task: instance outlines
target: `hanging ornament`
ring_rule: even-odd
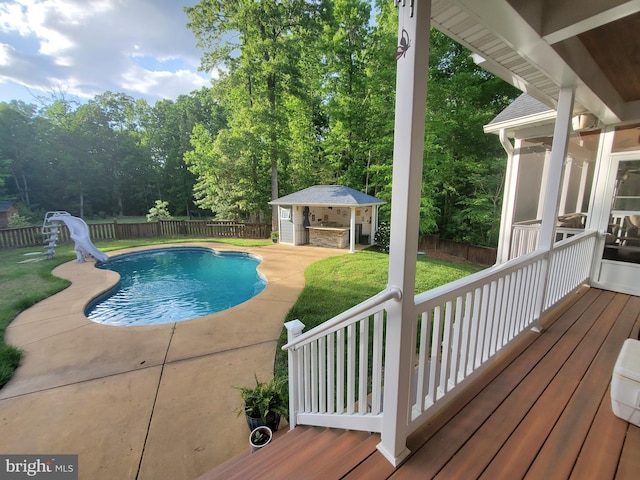
[[[410,40],[408,32],[403,28],[401,36],[400,43],[396,49],[396,53],[395,57],[397,62],[400,58],[404,57],[407,51],[410,47]]]

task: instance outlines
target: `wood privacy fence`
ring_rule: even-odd
[[[433,250],[463,258],[470,262],[482,265],[490,266],[495,264],[497,257],[497,249],[488,247],[478,246],[453,241],[439,238],[437,235],[428,235],[420,238],[419,245],[419,250]]]
[[[115,219],[112,223],[88,224],[92,241],[109,240],[119,240],[143,238],[171,237],[249,238],[258,239],[269,238],[271,230],[271,224],[263,223],[241,223],[229,221],[222,221],[216,222],[201,220],[163,220],[155,222],[131,223],[118,223]],[[41,232],[41,226],[26,227],[0,230],[0,249],[40,246],[44,244],[45,237]],[[71,241],[68,230],[64,224],[59,233],[58,244]]]

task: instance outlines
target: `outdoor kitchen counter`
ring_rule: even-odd
[[[328,226],[312,226],[307,227],[309,232],[309,245],[333,248],[345,248],[349,245],[350,231],[350,227]]]

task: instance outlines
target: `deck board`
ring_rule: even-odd
[[[557,421],[528,472],[526,478],[550,478],[553,474],[565,479],[569,477],[599,406],[601,397],[607,389],[616,360],[623,342],[630,335],[635,319],[631,321],[629,316],[625,318],[626,322],[621,320],[614,324],[627,302],[627,298],[619,294],[610,304],[600,317],[600,320],[594,329],[594,333],[601,333],[612,323],[612,328],[593,360],[595,366],[586,373],[570,403]],[[596,343],[589,344],[592,339],[586,339],[581,346],[585,357],[591,356]],[[618,310],[620,302],[623,306]]]
[[[605,393],[601,400],[598,410],[571,474],[570,479],[575,480],[581,480],[589,477],[607,479],[614,478],[623,447],[625,433],[627,429],[627,423],[617,418],[611,419],[612,410],[609,387]],[[609,441],[603,442],[603,438],[607,438]]]
[[[596,309],[595,304],[591,312],[599,317],[571,354],[535,404],[485,471],[482,478],[494,478],[500,472],[512,478],[522,478],[527,472],[531,464],[545,451],[549,452],[548,437],[555,434],[555,443],[562,443],[560,458],[555,458],[554,474],[563,478],[561,464],[566,464],[564,468],[570,470],[574,460],[566,449],[580,449],[580,445],[570,444],[568,436],[584,436],[591,424],[611,374],[594,370],[597,375],[593,375],[594,384],[587,375],[593,359],[593,349],[605,342],[612,327],[626,300],[616,296],[604,311]],[[571,423],[571,428],[566,428],[567,423]],[[558,424],[558,418],[564,419]],[[629,333],[628,328],[624,338]],[[541,464],[547,464],[544,459]],[[607,380],[602,382],[606,375]]]
[[[615,478],[617,480],[637,480],[640,469],[640,456],[638,452],[640,452],[640,427],[629,425],[629,426],[626,432],[623,449]]]
[[[640,470],[640,428],[619,419],[612,413],[609,386],[614,364],[625,337],[637,337],[640,327],[640,298],[596,289],[586,289],[541,321],[545,328],[539,335],[529,331],[488,370],[483,373],[425,425],[409,436],[407,444],[412,453],[404,464],[394,469],[376,449],[380,436],[307,427],[298,428],[244,461],[228,462],[217,469],[222,475],[200,477],[204,480],[222,478],[255,478],[255,466],[259,455],[269,455],[268,467],[259,478],[378,479],[524,478],[585,479],[636,479]]]

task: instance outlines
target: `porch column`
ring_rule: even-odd
[[[379,206],[377,205],[373,205],[372,207],[371,230],[369,242],[370,246],[375,244],[375,236],[378,229],[378,212]]]
[[[574,99],[575,87],[564,87],[560,90],[558,107],[551,154],[546,181],[545,195],[538,249],[547,251],[551,249],[555,240],[555,230],[557,218],[565,159],[567,155]]]
[[[503,196],[503,202],[501,216],[499,242],[497,252],[497,264],[503,263],[509,260],[510,256],[510,248],[512,236],[515,204],[519,166],[519,154],[515,156],[515,150],[508,138],[505,129],[501,129],[499,133],[499,138],[504,149],[507,154],[507,166],[505,174],[505,190]]]
[[[419,211],[421,194],[424,142],[431,2],[427,0],[413,0],[399,4],[399,24],[396,91],[390,245],[388,288],[397,287],[402,293],[402,299],[389,301],[386,305],[387,313],[387,332],[384,375],[384,409],[381,438],[377,448],[394,466],[399,465],[409,453],[406,443],[411,412],[410,397],[415,341],[412,337],[413,325],[416,319],[414,298],[418,240]]]
[[[350,224],[350,253],[354,253],[356,250],[355,251],[356,237],[356,211],[355,207],[351,207]]]
[[[576,202],[575,212],[582,213],[582,205],[583,205],[588,176],[589,164],[587,161],[583,161],[581,167],[581,176],[579,190]]]
[[[560,92],[550,160],[548,170],[548,175],[545,179],[546,186],[541,228],[539,237],[537,251],[550,252],[555,242],[555,232],[562,181],[564,161],[567,154],[571,124],[571,120],[574,102],[575,86],[561,88]],[[543,308],[548,280],[550,261],[551,257],[549,252],[545,257],[541,265],[539,289],[536,300],[536,320],[532,328],[535,331],[540,331],[541,327],[539,322]]]
[[[538,206],[536,215],[536,219],[542,219],[547,191],[547,186],[546,182],[548,178],[549,174],[549,170],[551,159],[551,152],[546,149],[543,167],[542,178],[538,201]]]
[[[563,215],[567,214],[566,204],[570,183],[571,174],[573,159],[570,157],[566,159],[565,164],[562,184],[560,201],[557,214]]]

